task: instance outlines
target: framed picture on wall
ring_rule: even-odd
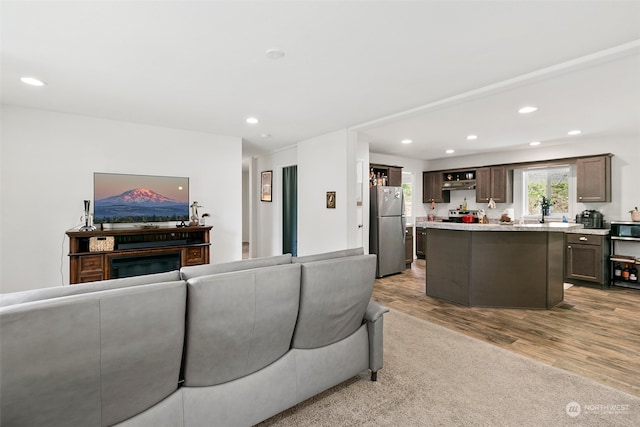
[[[262,171],[261,174],[261,193],[260,199],[261,201],[270,202],[272,201],[272,171]]]
[[[336,191],[326,192],[326,207],[328,208],[335,209],[336,207]]]

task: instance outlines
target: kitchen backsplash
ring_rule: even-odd
[[[438,203],[435,210],[431,210],[429,204],[425,204],[425,210],[428,215],[434,215],[440,219],[448,217],[448,211],[451,209],[456,209],[465,203],[465,197],[468,210],[476,210],[483,209],[490,221],[498,222],[502,214],[505,209],[515,209],[516,213],[518,211],[515,207],[515,203],[498,203],[495,209],[490,209],[487,203],[476,203],[476,190],[459,190],[455,191],[451,191],[450,199],[450,203]],[[416,223],[422,222],[417,218],[423,218],[421,217],[416,217]]]

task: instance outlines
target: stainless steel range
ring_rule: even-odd
[[[470,210],[452,209],[448,211],[448,219],[443,219],[442,222],[455,222],[460,223],[464,222],[475,223],[479,222],[478,210]]]

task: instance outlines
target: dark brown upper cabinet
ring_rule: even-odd
[[[577,202],[611,202],[611,155],[600,156],[576,159],[577,177]]]
[[[513,193],[512,185],[513,171],[505,166],[496,166],[476,169],[476,202],[487,202],[492,198],[497,203],[509,203],[512,201]]]
[[[442,191],[443,185],[443,176],[442,172],[423,172],[423,203],[448,203],[450,200],[450,191]]]
[[[371,164],[370,166],[374,173],[374,176],[378,177],[378,172],[382,176],[387,176],[386,185],[389,186],[402,186],[402,167],[398,166],[392,166],[376,164]]]

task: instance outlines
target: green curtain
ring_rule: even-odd
[[[297,256],[297,166],[291,166],[283,168],[283,253],[290,253],[294,256]]]

